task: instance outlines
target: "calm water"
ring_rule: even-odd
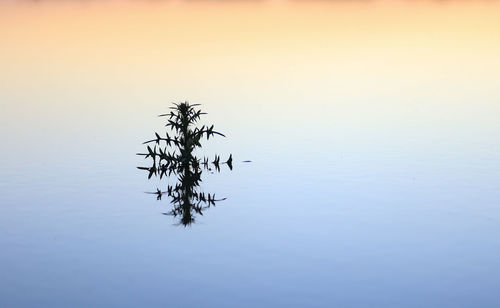
[[[498,307],[500,303],[500,121],[500,3],[493,1],[351,1],[167,1],[163,2],[7,1],[0,4],[0,216],[0,307]],[[228,136],[209,140],[202,154],[234,154],[234,170],[203,176],[202,188],[228,198],[197,217],[196,223],[186,228],[176,225],[177,219],[162,214],[170,209],[170,202],[143,193],[162,184],[136,169],[144,160],[134,154],[145,150],[141,143],[163,129],[164,122],[155,116],[167,110],[171,102],[202,103],[206,121]]]

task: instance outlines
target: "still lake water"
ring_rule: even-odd
[[[500,4],[495,1],[163,1],[36,1],[7,1],[0,4],[0,276],[0,307],[499,307],[500,298]],[[203,153],[234,154],[234,170],[204,176],[202,187],[228,199],[209,209],[189,227],[177,226],[177,219],[160,214],[170,209],[169,201],[142,193],[163,185],[136,169],[144,160],[134,154],[145,150],[141,143],[163,129],[163,119],[155,117],[175,102],[202,103],[206,121],[228,136],[208,141]]]

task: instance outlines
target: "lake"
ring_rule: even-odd
[[[500,307],[500,266],[500,1],[302,1],[298,0],[226,1],[179,0],[151,1],[40,1],[5,1],[0,4],[0,268],[0,307]],[[150,192],[166,188],[169,179],[153,177],[135,167],[148,163],[140,154],[147,150],[143,142],[166,132],[166,118],[156,117],[177,102],[201,103],[202,122],[225,134],[205,140],[197,155],[233,157],[233,171],[204,172],[200,188],[226,199],[196,215],[194,223],[183,226],[176,217],[162,215],[173,208],[167,196],[158,201]]]

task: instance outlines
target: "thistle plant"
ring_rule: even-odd
[[[206,114],[195,108],[200,105],[185,103],[174,104],[169,113],[158,115],[167,119],[167,131],[164,137],[155,131],[155,138],[144,142],[147,146],[147,153],[137,153],[146,159],[150,158],[152,162],[151,167],[136,167],[148,172],[148,180],[154,175],[161,179],[165,177],[176,176],[178,182],[174,185],[169,184],[166,191],[157,188],[156,192],[149,192],[156,195],[159,201],[165,193],[171,198],[172,210],[163,214],[181,217],[180,223],[186,226],[194,222],[194,213],[202,214],[203,210],[225,199],[216,199],[215,194],[206,193],[198,191],[203,170],[214,170],[219,172],[222,164],[227,165],[232,171],[232,153],[225,162],[221,162],[220,156],[216,155],[213,161],[209,161],[208,157],[199,158],[194,155],[195,150],[202,147],[201,143],[204,138],[208,140],[214,136],[226,137],[221,133],[214,130],[214,126],[196,126],[201,117]]]

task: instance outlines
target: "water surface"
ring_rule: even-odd
[[[0,273],[0,306],[10,307],[221,307],[497,307],[499,303],[500,181],[500,89],[500,7],[497,1],[147,1],[74,1],[11,1],[0,4],[0,144]],[[176,226],[176,219],[163,215],[171,204],[143,193],[162,185],[134,168],[143,162],[135,153],[145,150],[141,143],[163,129],[163,121],[156,117],[175,102],[201,103],[207,120],[228,136],[208,141],[204,153],[233,153],[234,171],[205,175],[202,187],[228,199],[205,211],[190,227]]]

